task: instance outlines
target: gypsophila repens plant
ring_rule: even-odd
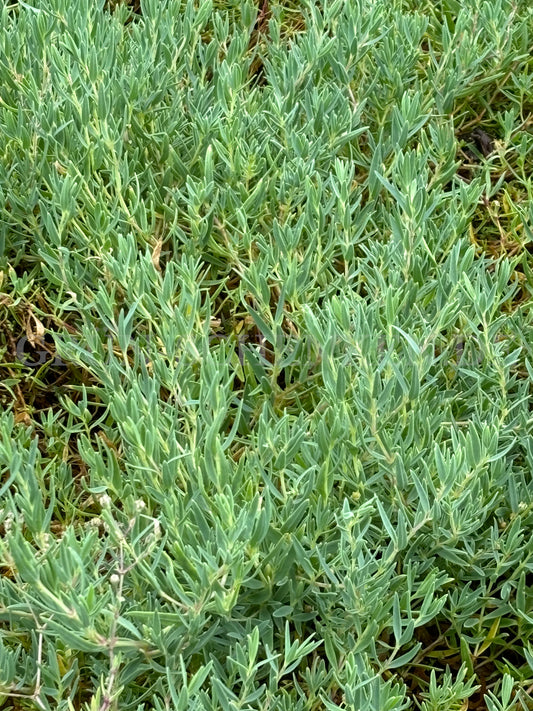
[[[533,8],[525,0],[9,0],[0,17],[0,709],[55,711],[473,711],[533,710],[533,99]]]

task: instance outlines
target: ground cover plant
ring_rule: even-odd
[[[533,12],[526,0],[287,0],[140,0],[7,0],[0,13],[0,708],[101,711],[328,710],[512,711],[533,708],[533,417],[530,404],[533,373],[533,184]]]

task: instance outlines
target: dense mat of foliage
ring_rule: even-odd
[[[533,14],[526,0],[289,0],[145,0],[129,4],[89,0],[7,0],[0,13],[0,370],[0,707],[4,709],[233,711],[237,709],[390,711],[411,708],[426,711],[533,709],[533,667],[533,414],[532,208]]]

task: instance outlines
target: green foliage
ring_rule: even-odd
[[[527,1],[328,0],[323,2],[144,0],[138,3],[79,0],[14,0],[0,10],[0,368],[0,704],[3,708],[162,711],[252,710],[459,711],[470,707],[512,711],[533,707],[533,628],[533,422],[530,405],[533,356],[532,208],[533,14]]]

